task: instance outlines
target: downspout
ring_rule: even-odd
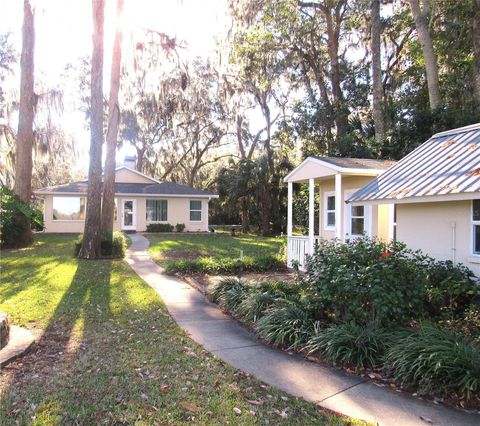
[[[456,222],[454,221],[451,222],[452,234],[452,249],[451,247],[452,253],[452,262],[455,263],[456,261]]]

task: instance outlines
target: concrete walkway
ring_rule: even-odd
[[[165,275],[162,270],[150,257],[147,251],[149,243],[142,235],[134,234],[130,236],[132,243],[128,250],[126,259],[135,272],[160,295],[173,319],[197,342],[221,359],[235,367],[251,374],[266,383],[291,394],[351,417],[362,419],[383,425],[446,425],[480,426],[480,416],[421,401],[412,397],[394,392],[364,380],[356,375],[351,375],[310,362],[298,355],[291,355],[265,345],[236,321],[221,312],[215,305],[210,303],[196,290],[177,278]]]

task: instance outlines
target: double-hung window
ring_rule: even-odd
[[[473,254],[480,255],[480,200],[472,200],[472,219],[473,247]]]
[[[198,222],[202,220],[202,201],[200,200],[190,200],[190,221],[193,221]]]
[[[366,219],[365,212],[366,208],[362,205],[357,206],[351,206],[350,225],[350,232],[351,236],[361,236],[365,232],[366,228]]]
[[[330,230],[335,228],[335,195],[332,193],[325,193],[324,200],[324,229]]]
[[[168,217],[168,205],[167,200],[155,199],[146,199],[146,218],[147,222],[166,222]]]

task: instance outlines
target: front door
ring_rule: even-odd
[[[122,230],[136,230],[136,201],[132,199],[123,199],[122,204]]]

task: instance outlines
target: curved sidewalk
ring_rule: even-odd
[[[378,386],[359,377],[313,363],[296,354],[292,355],[264,344],[232,318],[224,314],[213,304],[207,301],[202,294],[179,279],[164,274],[161,268],[149,257],[148,250],[149,242],[144,236],[136,234],[130,235],[132,243],[127,251],[126,260],[136,273],[160,295],[173,319],[197,342],[219,358],[235,367],[251,374],[266,383],[294,395],[345,415],[384,425],[403,425],[476,426],[480,425],[480,416],[422,401]]]

